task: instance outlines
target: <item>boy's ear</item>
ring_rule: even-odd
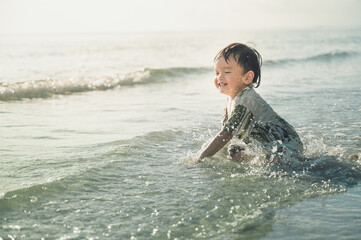
[[[251,84],[253,82],[254,76],[254,72],[250,70],[251,71],[249,71],[246,73],[244,83],[247,85]]]

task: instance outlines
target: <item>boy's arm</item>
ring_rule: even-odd
[[[230,133],[223,130],[221,130],[212,141],[203,151],[196,161],[196,163],[199,163],[204,158],[213,156],[216,153],[232,139],[233,135]]]

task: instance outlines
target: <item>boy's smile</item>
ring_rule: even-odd
[[[216,75],[214,81],[215,86],[220,90],[220,92],[225,94],[229,96],[233,99],[238,93],[253,81],[249,82],[246,75],[249,73],[243,73],[243,68],[239,65],[233,57],[230,57],[227,62],[222,56],[215,61],[214,70]]]

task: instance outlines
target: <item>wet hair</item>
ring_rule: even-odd
[[[228,64],[228,62],[230,57],[233,56],[234,60],[242,67],[245,73],[251,70],[254,72],[254,76],[253,81],[256,85],[256,89],[260,85],[261,79],[261,72],[262,58],[258,51],[251,47],[244,44],[238,43],[232,43],[223,49],[219,51],[213,61],[217,61],[222,56]]]

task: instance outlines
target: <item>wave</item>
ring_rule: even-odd
[[[68,159],[69,162],[76,162],[75,169],[68,169],[62,173],[54,173],[51,178],[30,186],[20,186],[20,188],[0,193],[0,213],[7,211],[12,211],[27,207],[31,204],[37,204],[44,205],[60,192],[73,191],[79,192],[84,191],[93,191],[94,185],[103,180],[107,180],[107,176],[112,178],[121,176],[118,172],[130,163],[134,166],[143,165],[145,156],[139,158],[139,155],[148,152],[155,152],[162,148],[161,154],[170,154],[172,149],[179,148],[179,140],[188,137],[190,132],[180,130],[166,129],[168,130],[154,131],[133,138],[95,144],[86,147],[86,153],[83,152],[81,157]],[[158,164],[162,161],[159,157],[153,160]],[[85,157],[91,150],[95,155]],[[166,163],[169,164],[169,159],[165,158]],[[176,153],[181,156],[183,153]],[[146,152],[141,152],[144,148]],[[149,166],[150,162],[145,163]]]
[[[241,182],[246,178],[251,178],[261,186],[266,182],[271,185],[278,186],[280,181],[287,187],[270,190],[268,194],[278,195],[279,191],[284,192],[284,198],[278,201],[288,201],[287,189],[293,189],[295,194],[301,199],[313,196],[342,192],[349,186],[356,185],[361,178],[361,166],[359,162],[337,157],[321,155],[314,161],[281,165],[241,164],[230,161],[225,161],[226,157],[222,152],[202,165],[194,165],[195,156],[185,155],[190,151],[195,152],[207,137],[194,138],[200,132],[204,132],[197,129],[165,129],[167,130],[154,131],[132,138],[95,144],[86,148],[86,152],[91,151],[95,154],[88,157],[83,156],[78,159],[72,158],[68,161],[76,162],[77,170],[67,172],[66,176],[54,176],[51,181],[36,184],[31,186],[9,191],[0,196],[0,212],[9,211],[25,208],[32,204],[44,205],[52,201],[61,192],[76,192],[77,194],[94,192],[98,187],[113,181],[120,182],[130,179],[140,179],[135,177],[139,175],[138,169],[142,169],[141,176],[153,174],[153,166],[161,166],[169,169],[174,168],[174,164],[188,168],[185,178],[198,169],[209,169],[233,180],[237,179]],[[127,172],[128,176],[123,176]],[[192,161],[191,165],[188,161]]]
[[[11,83],[0,83],[0,101],[10,101],[37,98],[46,98],[51,97],[54,95],[67,95],[75,93],[93,91],[97,91],[113,89],[118,87],[152,83],[166,81],[170,78],[178,77],[182,77],[186,75],[197,74],[210,71],[210,68],[185,68],[180,67],[176,68],[172,68],[158,69],[146,68],[140,71],[123,74],[119,74],[113,77],[108,76],[97,78],[84,78],[55,80],[53,79],[30,81]]]
[[[157,69],[155,68],[146,68],[139,71],[123,74],[119,74],[115,76],[107,76],[95,78],[87,78],[83,77],[79,78],[61,79],[51,79],[30,81],[11,83],[0,83],[0,101],[13,101],[25,99],[42,98],[48,98],[57,95],[67,95],[80,92],[99,91],[117,88],[124,86],[128,86],[142,84],[147,84],[165,82],[175,78],[181,78],[187,75],[207,73],[213,72],[211,67],[200,67],[196,68],[186,67],[174,67],[172,68]],[[347,58],[358,54],[352,51],[332,51],[303,58],[288,58],[276,60],[268,60],[264,61],[264,66],[276,66],[293,63],[322,62]]]
[[[288,58],[276,60],[268,60],[264,61],[264,65],[267,66],[273,66],[286,64],[293,63],[298,63],[313,62],[317,61],[321,62],[347,58],[353,56],[357,55],[357,53],[352,51],[330,51],[332,52],[328,52],[302,58]]]

